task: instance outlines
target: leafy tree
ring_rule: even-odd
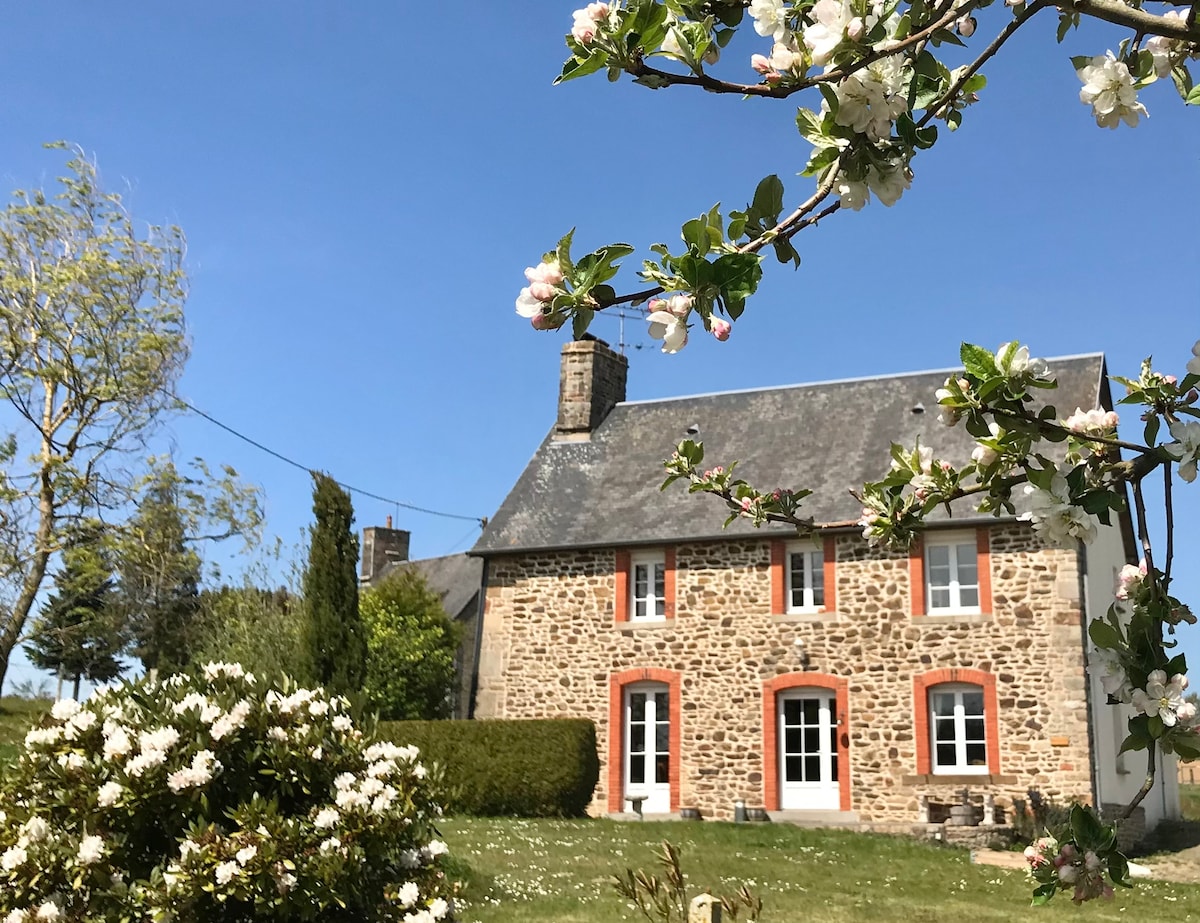
[[[248,545],[257,538],[262,519],[258,489],[240,482],[235,471],[226,466],[219,476],[212,474],[202,460],[194,459],[185,475],[171,459],[151,457],[147,462],[148,471],[141,481],[135,514],[115,531],[118,576],[117,600],[126,618],[134,653],[147,669],[169,673],[186,669],[194,660],[197,641],[203,561],[197,548],[203,543],[241,535]]]
[[[461,632],[444,610],[438,594],[429,588],[423,576],[413,568],[403,568],[361,595],[360,610],[367,635],[368,657],[364,692],[368,704],[384,721],[447,718],[451,711],[456,675],[455,659]]]
[[[123,621],[115,604],[112,554],[103,528],[97,523],[85,523],[71,539],[62,554],[62,566],[55,576],[56,593],[47,600],[34,624],[32,637],[25,647],[30,661],[39,668],[53,671],[73,681],[73,697],[78,699],[81,681],[106,682],[119,676],[123,668],[118,658],[127,641]]]
[[[303,594],[306,613],[304,641],[312,678],[334,692],[354,695],[362,689],[366,668],[367,651],[366,636],[359,610],[357,566],[359,549],[357,535],[352,531],[353,509],[349,495],[328,475],[314,472],[313,508],[314,516],[307,566],[303,576]]]
[[[276,681],[285,676],[302,676],[308,670],[302,634],[303,602],[283,588],[272,590],[263,589],[248,583],[240,586],[222,586],[218,589],[200,591],[199,616],[192,654],[193,669],[211,661],[241,664],[245,669],[271,681]]]
[[[119,562],[119,592],[121,604],[127,615],[134,653],[148,671],[177,672],[190,665],[196,616],[199,610],[199,592],[202,564],[199,554],[188,545],[180,504],[179,477],[174,465],[168,462],[155,473],[140,500],[135,514],[127,524]]]
[[[187,283],[181,264],[185,242],[179,228],[151,226],[139,230],[116,196],[98,187],[96,167],[77,152],[69,158],[57,194],[41,190],[17,191],[0,216],[0,399],[12,410],[17,428],[0,452],[0,578],[3,594],[13,601],[0,612],[0,684],[27,622],[53,556],[64,547],[68,526],[86,511],[125,505],[136,480],[127,461],[171,408],[173,388],[188,355],[182,309]]]

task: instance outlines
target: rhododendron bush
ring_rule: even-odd
[[[99,690],[83,704],[61,700],[42,724],[29,731],[19,763],[5,778],[0,800],[0,919],[7,923],[43,921],[247,921],[296,920],[429,922],[452,919],[451,886],[441,866],[446,851],[433,826],[441,811],[430,795],[416,749],[367,740],[349,715],[345,699],[301,688],[264,689],[237,665],[211,663],[200,677],[175,676]]]
[[[651,335],[667,354],[683,350],[697,327],[726,342],[763,276],[764,252],[799,266],[796,236],[841,212],[895,205],[914,181],[917,158],[960,126],[969,107],[986,102],[984,67],[1022,28],[1051,28],[1065,44],[1085,17],[1109,24],[1113,46],[1069,57],[1077,82],[1070,86],[1102,129],[1134,128],[1148,112],[1140,94],[1157,82],[1191,105],[1200,102],[1191,71],[1200,51],[1197,6],[1115,0],[744,0],[615,0],[588,4],[574,13],[560,82],[600,72],[656,90],[679,87],[764,99],[800,100],[784,110],[811,149],[802,172],[814,184],[790,207],[783,183],[773,175],[759,181],[747,206],[724,214],[715,206],[682,224],[680,245],[653,244],[628,292],[613,285],[634,247],[621,242],[573,255],[574,231],[565,235],[530,269],[516,302],[517,313],[542,332],[566,326],[582,337],[597,312],[618,305],[644,306]],[[1188,607],[1170,594],[1173,559],[1172,480],[1195,481],[1200,457],[1199,342],[1172,372],[1158,372],[1147,359],[1137,378],[1114,378],[1143,425],[1139,440],[1118,438],[1118,414],[1102,408],[1055,408],[1053,370],[1013,340],[994,350],[964,343],[961,369],[933,396],[946,426],[964,426],[976,444],[965,465],[937,458],[930,446],[893,446],[888,474],[858,492],[863,510],[858,522],[816,523],[804,513],[804,485],[757,488],[735,474],[736,462],[705,466],[703,445],[685,440],[667,463],[668,479],[722,499],[732,520],[788,523],[804,536],[824,528],[859,526],[869,542],[905,549],[933,510],[958,504],[1026,520],[1046,543],[1071,546],[1092,540],[1115,513],[1131,512],[1143,561],[1126,569],[1108,615],[1089,626],[1097,670],[1111,699],[1134,707],[1123,749],[1147,752],[1146,780],[1126,811],[1127,817],[1154,785],[1160,752],[1200,758],[1196,709],[1184,700],[1188,667],[1172,636],[1178,623],[1196,621]],[[1075,806],[1069,826],[1029,853],[1040,902],[1065,889],[1077,902],[1111,893],[1111,884],[1125,884],[1127,866],[1113,831],[1089,807]],[[1165,534],[1152,538],[1142,485],[1150,475],[1164,478]],[[739,29],[754,33],[755,52],[734,57],[731,42]]]

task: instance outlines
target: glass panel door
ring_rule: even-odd
[[[837,760],[837,725],[834,717],[835,699],[832,693],[819,690],[795,690],[780,694],[777,698],[780,804],[782,810],[837,810],[840,806]]]

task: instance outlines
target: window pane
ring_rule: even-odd
[[[980,743],[984,742],[986,738],[985,734],[984,723],[982,719],[968,719],[965,723],[965,734],[964,738],[967,742],[976,743]]]
[[[791,593],[791,608],[805,608],[805,592],[803,588],[799,587],[794,587]]]
[[[831,755],[831,781],[838,781],[837,737],[837,730],[836,725],[830,725],[830,734],[829,751]]]
[[[955,746],[952,744],[938,744],[935,750],[936,765],[940,768],[947,767],[953,767],[955,764]]]
[[[800,729],[796,728],[789,728],[785,730],[785,751],[790,754],[800,753],[802,737],[802,733]]]
[[[823,562],[823,552],[812,552],[810,556],[812,593],[812,605],[817,606],[823,606],[825,602]]]
[[[961,607],[979,607],[979,597],[977,588],[973,586],[971,587],[960,587],[959,596]]]
[[[646,730],[645,725],[640,723],[630,725],[630,752],[636,754],[642,753],[645,749],[645,734]]]
[[[973,544],[961,544],[956,546],[957,558],[958,579],[960,584],[977,584],[977,576],[976,549]]]
[[[936,716],[952,716],[954,712],[955,700],[955,693],[935,693],[933,697],[933,711]]]
[[[797,699],[786,699],[783,704],[784,723],[790,725],[795,725],[800,723],[801,719],[801,702]]]
[[[931,545],[928,549],[928,562],[931,571],[935,569],[944,569],[948,570],[950,561],[949,554],[949,546],[939,545]]]
[[[982,717],[984,713],[983,700],[983,696],[982,692],[968,692],[961,693],[962,697],[964,712],[967,715]]]
[[[968,743],[966,748],[968,765],[975,766],[982,765],[986,765],[986,746],[982,743]]]
[[[790,555],[790,565],[791,583],[793,590],[798,589],[803,589],[806,585],[804,567],[805,554],[801,553],[794,553]]]
[[[802,699],[803,719],[805,724],[811,724],[815,725],[819,719],[820,702],[815,699]]]
[[[661,596],[655,599],[655,613],[657,617],[665,617],[665,599]]]
[[[656,711],[656,720],[663,722],[668,721],[669,709],[669,696],[667,692],[660,691],[654,693],[654,699]]]
[[[803,734],[803,745],[805,754],[813,754],[818,752],[820,747],[819,734],[819,729],[816,727],[805,727]]]
[[[656,783],[665,783],[669,782],[669,768],[670,758],[665,752],[657,756],[655,763],[655,779]]]
[[[804,781],[820,781],[820,759],[818,755],[804,756],[804,768],[805,774]]]
[[[949,608],[950,604],[950,592],[948,588],[942,587],[931,586],[930,604],[932,608]]]
[[[656,753],[664,754],[669,752],[669,725],[665,723],[657,723],[655,730],[655,735]]]
[[[634,784],[641,784],[645,782],[645,760],[643,755],[637,755],[632,757],[630,765],[630,782]]]
[[[953,719],[940,718],[936,718],[934,726],[935,730],[934,739],[938,742],[953,742],[955,739],[955,728]]]
[[[645,721],[645,709],[647,697],[645,693],[638,692],[630,694],[630,715],[632,721]]]
[[[646,618],[646,602],[644,598],[637,598],[635,601],[635,609],[634,618]]]
[[[655,564],[655,587],[654,592],[657,597],[661,597],[665,596],[665,564]]]
[[[803,781],[802,776],[802,759],[798,756],[788,756],[784,762],[785,781],[792,782]]]
[[[637,564],[634,569],[634,593],[636,597],[644,597],[647,595],[648,581],[648,569],[646,565],[642,564]]]

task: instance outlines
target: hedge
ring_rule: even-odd
[[[441,767],[446,812],[480,816],[556,817],[584,817],[599,776],[595,728],[589,719],[549,719],[545,720],[483,720],[379,722],[379,737],[404,745],[415,745],[420,749],[422,762]]]

